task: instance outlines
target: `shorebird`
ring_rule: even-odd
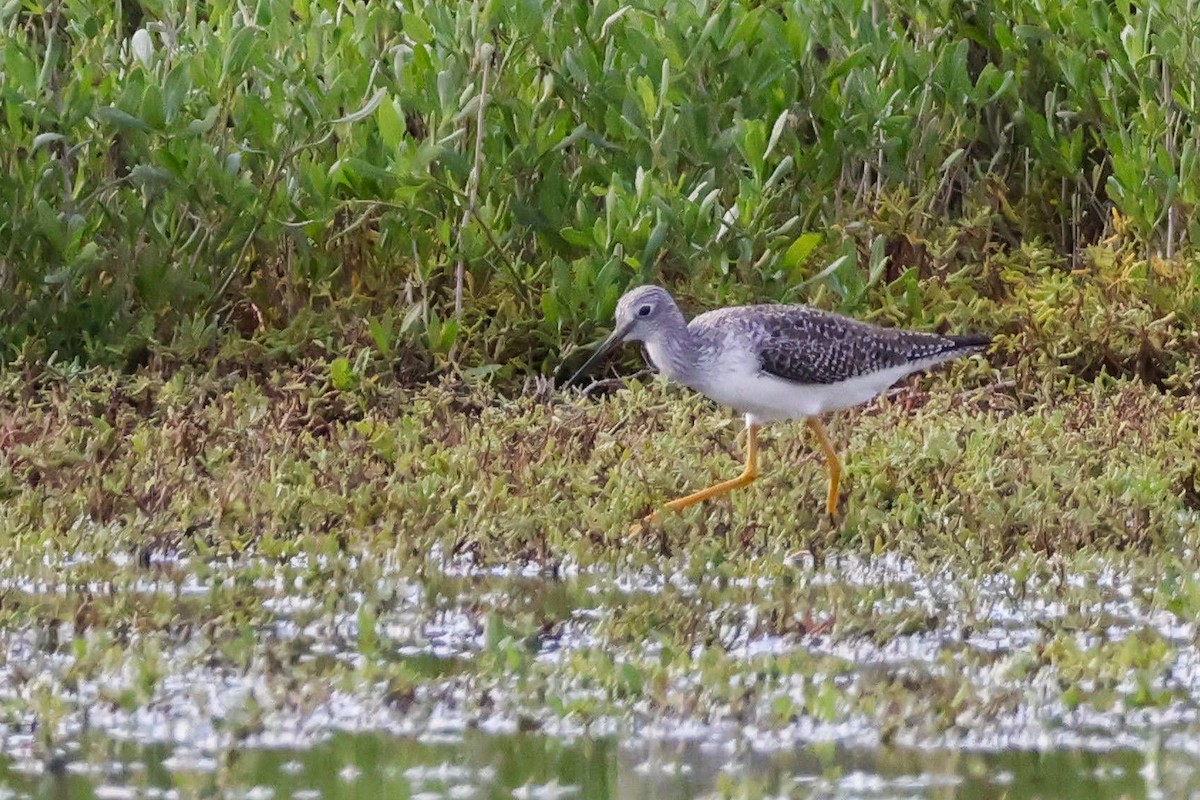
[[[628,290],[617,302],[614,331],[566,384],[572,384],[624,341],[640,341],[651,364],[665,376],[743,414],[747,433],[746,462],[741,474],[665,504],[674,512],[745,486],[759,477],[757,432],[768,422],[803,419],[815,434],[826,459],[829,475],[826,509],[831,516],[837,516],[842,465],[819,416],[867,402],[909,374],[985,348],[992,340],[986,335],[951,336],[883,327],[802,305],[762,304],[721,308],[698,315],[688,323],[669,291],[657,285],[644,285]]]

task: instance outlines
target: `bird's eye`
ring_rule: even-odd
[[[640,307],[637,312],[638,316],[642,317],[646,317],[650,315],[652,311],[652,306],[648,304]]]

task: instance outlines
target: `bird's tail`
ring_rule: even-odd
[[[931,348],[928,344],[910,363],[913,372],[924,369],[964,356],[972,354],[989,346],[992,340],[990,336],[979,334],[970,334],[966,335],[949,335],[937,337],[936,342]]]

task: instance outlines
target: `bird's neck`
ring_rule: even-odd
[[[668,378],[695,388],[695,378],[701,354],[694,332],[689,329],[685,319],[680,314],[668,323],[659,328],[656,335],[645,342],[647,351],[655,367]]]

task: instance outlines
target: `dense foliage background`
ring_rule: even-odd
[[[1197,235],[1200,11],[1194,2],[987,0],[743,0],[360,2],[345,0],[11,0],[0,4],[0,199],[0,354],[116,361],[191,358],[231,346],[284,354],[312,343],[429,368],[446,360],[501,377],[553,370],[565,346],[598,336],[622,288],[650,279],[670,285],[690,308],[742,299],[800,300],[892,322],[1000,331],[1002,351],[1069,366],[1074,375],[1116,371],[1189,390],[1195,386],[1200,273],[1192,256]]]

